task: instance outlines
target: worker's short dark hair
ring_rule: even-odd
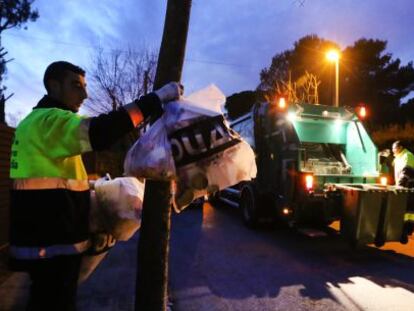
[[[58,61],[50,64],[47,68],[44,75],[43,82],[46,89],[49,92],[48,80],[55,80],[61,82],[63,81],[66,76],[67,71],[71,71],[72,72],[80,75],[85,76],[85,71],[81,68],[69,62],[63,61]]]

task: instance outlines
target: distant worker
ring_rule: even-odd
[[[395,184],[399,186],[408,187],[414,187],[414,155],[410,151],[406,149],[400,141],[395,141],[392,146],[392,150],[395,158],[394,161],[394,166]]]
[[[87,174],[80,154],[93,150],[102,150],[107,148],[147,118],[158,118],[163,112],[163,103],[179,98],[183,87],[178,83],[172,81],[161,88],[114,111],[91,118],[83,117],[77,114],[80,107],[87,96],[85,77],[85,71],[76,65],[63,61],[58,61],[49,65],[45,72],[43,80],[47,93],[33,109],[28,116],[21,121],[16,130],[12,148],[10,176],[14,182],[11,193],[10,254],[10,265],[13,270],[27,271],[31,277],[30,296],[27,310],[57,310],[61,311],[76,310],[76,299],[77,285],[82,254],[87,250],[90,244],[88,227],[89,221],[90,195]]]

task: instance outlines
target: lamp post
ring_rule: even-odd
[[[328,60],[335,63],[335,107],[339,107],[339,63],[340,53],[336,50],[329,50],[326,56]]]

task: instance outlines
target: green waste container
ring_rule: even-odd
[[[398,189],[394,187],[388,188],[387,199],[387,204],[385,212],[384,210],[383,222],[380,222],[379,226],[379,230],[377,238],[378,245],[382,243],[380,242],[400,241],[402,237],[403,233],[404,222],[404,218],[407,208],[408,196],[410,190],[406,189]]]
[[[360,184],[345,184],[336,186],[341,191],[343,198],[343,207],[340,225],[340,232],[353,246],[369,244],[375,242],[380,216],[381,204],[385,191],[376,191],[370,190]]]
[[[350,241],[353,246],[363,245],[373,243],[377,246],[382,246],[385,242],[394,241],[400,241],[403,235],[404,217],[407,208],[407,204],[409,189],[389,186],[384,186],[373,184],[340,184],[336,187],[341,191],[343,198],[343,211],[341,217],[340,231],[343,236]]]

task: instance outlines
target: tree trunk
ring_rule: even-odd
[[[138,248],[137,278],[135,310],[165,311],[167,303],[168,264],[170,229],[171,205],[171,183],[146,180],[146,186],[143,207],[142,223]],[[184,59],[191,5],[191,0],[168,0],[163,36],[157,67],[154,85],[155,90],[170,81],[180,81]]]

